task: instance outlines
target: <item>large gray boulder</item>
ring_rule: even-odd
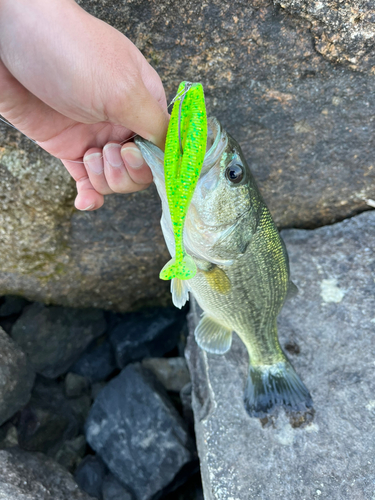
[[[25,354],[9,336],[0,327],[0,425],[1,425],[28,402],[30,398],[35,376],[35,374]]]
[[[147,1],[117,2],[80,0],[80,4],[91,13],[110,23],[134,41],[161,76],[170,101],[181,80],[201,81],[205,88],[208,112],[221,120],[224,126],[241,144],[279,227],[315,227],[351,216],[375,204],[375,185],[373,181],[374,119],[375,95],[373,91],[374,32],[371,22],[375,9],[371,3],[358,0],[337,5],[334,1],[280,0],[253,0],[249,2],[212,0],[207,4],[194,0],[184,6],[178,1]],[[0,225],[1,229],[0,252],[3,258],[0,275],[0,293],[21,293],[31,299],[79,307],[93,306],[126,311],[144,304],[164,304],[169,297],[168,284],[158,280],[158,273],[168,258],[159,227],[160,205],[153,187],[142,193],[107,197],[105,206],[96,213],[79,213],[73,209],[74,187],[60,163],[2,124],[0,130]]]
[[[244,410],[243,391],[248,362],[247,351],[236,335],[232,349],[224,356],[208,355],[198,348],[190,335],[187,356],[192,376],[195,426],[206,500],[257,500],[296,499],[365,500],[373,498],[375,477],[374,461],[375,451],[375,367],[374,363],[375,341],[375,284],[374,280],[375,212],[369,212],[336,224],[311,231],[301,230],[287,230],[282,233],[290,256],[292,278],[299,288],[299,294],[285,305],[279,319],[279,333],[281,343],[312,395],[316,414],[313,420],[307,423],[297,418],[291,419],[282,412],[276,417],[262,419],[250,418]],[[196,310],[191,316],[191,331],[197,321],[198,315]]]
[[[40,453],[31,453],[15,448],[0,451],[0,500],[95,500],[79,489],[71,474],[60,465],[53,460]]]
[[[193,459],[191,440],[183,421],[167,396],[163,388],[151,372],[145,369],[138,363],[129,365],[100,392],[93,405],[86,423],[86,439],[112,473],[134,496],[136,500],[150,500],[173,481]]]

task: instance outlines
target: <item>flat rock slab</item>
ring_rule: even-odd
[[[371,211],[334,225],[312,230],[287,230],[282,233],[290,256],[292,278],[299,288],[299,294],[285,305],[279,319],[279,333],[281,344],[312,394],[316,413],[312,422],[304,427],[294,427],[283,411],[276,417],[262,420],[250,418],[245,411],[242,398],[248,360],[245,348],[236,335],[231,351],[223,356],[208,355],[199,349],[190,334],[187,352],[188,362],[192,376],[195,426],[206,500],[270,500],[282,498],[295,499],[366,500],[375,498],[375,365],[374,361],[375,341],[375,262],[374,258],[375,236],[375,212]],[[198,308],[190,314],[191,331],[197,322]]]

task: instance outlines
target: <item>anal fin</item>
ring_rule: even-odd
[[[177,278],[173,278],[171,281],[171,286],[172,302],[176,307],[181,309],[189,299],[189,289],[185,282]]]
[[[298,294],[298,287],[291,281],[289,281],[288,286],[286,298],[286,300],[290,299],[294,297]]]
[[[230,349],[232,341],[232,331],[224,326],[221,325],[207,315],[203,315],[195,330],[195,339],[200,348],[201,348],[208,352],[216,354],[224,354]]]

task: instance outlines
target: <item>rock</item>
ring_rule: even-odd
[[[110,472],[105,478],[103,482],[102,489],[102,500],[133,500],[132,496]]]
[[[34,381],[35,374],[30,365],[25,354],[9,336],[0,328],[0,426],[29,401]]]
[[[55,460],[64,467],[71,472],[73,472],[81,461],[85,454],[86,450],[86,441],[84,435],[80,435],[75,438],[64,442],[61,447],[58,451],[55,456]]]
[[[69,398],[73,398],[78,397],[88,391],[89,386],[89,382],[86,377],[69,372],[65,378],[65,395]]]
[[[337,4],[331,0],[320,2],[316,0],[274,0],[275,4],[278,4],[288,12],[306,19],[310,22],[311,30],[314,37],[314,45],[317,51],[330,61],[334,63],[343,63],[353,70],[369,72],[375,67],[375,29],[373,21],[375,14],[375,6],[370,2],[366,3],[356,0],[349,3],[343,2],[338,9]]]
[[[0,432],[0,449],[4,449],[16,446],[18,446],[18,438],[17,429],[14,425],[9,422],[8,423],[4,425]]]
[[[91,385],[91,396],[92,400],[95,400],[100,391],[108,384],[105,382],[98,382]]]
[[[283,411],[276,418],[262,419],[250,418],[245,411],[242,399],[248,361],[246,350],[236,335],[232,349],[224,356],[209,355],[199,350],[192,336],[189,339],[187,354],[193,385],[193,404],[196,434],[206,500],[277,498],[325,498],[340,500],[372,498],[375,476],[373,462],[375,451],[375,436],[373,431],[375,422],[373,340],[374,328],[375,294],[373,250],[375,246],[375,212],[371,211],[333,225],[311,231],[299,230],[287,230],[282,233],[289,253],[292,279],[299,288],[299,294],[285,304],[279,319],[279,334],[282,346],[294,346],[289,355],[296,369],[312,393],[316,417],[310,423],[288,418]],[[198,318],[193,314],[193,324]]]
[[[86,350],[69,370],[85,377],[92,383],[103,381],[113,373],[117,366],[113,350],[108,338],[100,338],[92,342]]]
[[[82,432],[84,423],[90,408],[91,402],[89,395],[84,395],[78,398],[68,400],[65,396],[64,391],[64,383],[49,380],[38,377],[33,390],[31,399],[28,405],[22,409],[17,418],[17,424],[19,442],[21,447],[29,451],[37,451],[46,453],[51,456],[55,456],[64,444],[65,441],[74,439]]]
[[[191,442],[182,420],[168,399],[163,388],[153,375],[139,364],[130,364],[120,374],[109,382],[96,398],[86,423],[86,439],[90,445],[104,461],[116,478],[134,495],[136,500],[148,500],[172,482],[177,474],[192,461]]]
[[[83,310],[59,307],[47,307],[39,303],[34,303],[26,308],[14,325],[11,333],[12,337],[26,353],[36,372],[48,378],[55,378],[66,372],[73,363],[93,339],[103,334],[106,328],[106,323],[102,311],[93,309]]]
[[[4,317],[22,313],[23,308],[28,304],[28,301],[22,297],[16,296],[11,296],[9,295],[4,297],[2,302],[0,306],[0,317]]]
[[[373,154],[375,143],[373,112],[375,101],[373,89],[374,45],[373,2],[341,2],[339,9],[332,0],[254,0],[250,2],[212,0],[208,3],[192,0],[184,8],[179,1],[146,2],[142,0],[126,2],[80,0],[80,4],[89,12],[119,29],[133,41],[160,75],[170,103],[181,80],[200,81],[204,83],[208,114],[216,116],[241,145],[278,226],[311,228],[341,220],[373,206],[375,195],[373,176]],[[143,192],[107,197],[104,207],[95,212],[81,213],[73,209],[74,184],[58,161],[2,123],[0,130],[0,186],[1,198],[0,213],[2,269],[0,275],[0,294],[22,294],[30,299],[77,307],[91,306],[120,311],[128,311],[146,305],[165,305],[169,300],[169,284],[159,280],[158,273],[169,258],[159,227],[160,203],[153,187]]]
[[[31,453],[15,448],[0,451],[0,500],[94,500],[84,492],[80,491],[71,474],[53,460],[40,453]]]
[[[177,357],[175,358],[145,358],[142,362],[143,367],[153,372],[158,379],[168,391],[180,392],[185,385],[190,382],[190,378],[185,359],[181,357]]]
[[[194,416],[192,406],[192,385],[190,381],[182,388],[179,394],[182,407],[182,411],[184,419],[186,423],[191,434],[194,435]]]
[[[88,455],[80,464],[75,474],[75,478],[81,489],[87,492],[91,496],[100,500],[102,499],[102,484],[107,471],[106,467],[102,460],[96,456]]]
[[[132,313],[126,314],[110,332],[110,340],[113,346],[118,366],[122,368],[132,361],[137,361],[145,357],[154,357],[161,356],[170,351],[177,345],[181,331],[182,326],[185,319],[185,314],[175,308],[155,308],[136,313]]]

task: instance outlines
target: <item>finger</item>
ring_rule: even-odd
[[[150,184],[153,179],[151,171],[149,167],[145,161],[139,149],[135,143],[129,142],[122,146],[121,151],[121,155],[124,163],[129,175],[133,182],[137,184]]]
[[[156,98],[152,95],[141,81],[138,79],[133,82],[127,80],[125,89],[121,89],[122,95],[128,95],[127,99],[120,98],[116,101],[116,107],[106,111],[112,121],[130,129],[141,136],[157,145],[160,149],[164,150],[165,141],[169,120],[167,109],[162,107]],[[122,103],[119,107],[118,103]]]
[[[131,179],[122,159],[121,154],[121,145],[117,143],[107,143],[103,150],[104,158],[104,170],[106,179],[110,188],[117,193],[128,193],[142,190],[146,188],[150,183],[138,184]]]
[[[103,195],[110,194],[114,192],[109,186],[104,173],[104,164],[103,151],[98,148],[90,148],[85,154],[83,159],[85,168],[91,183],[95,190],[99,193]]]
[[[75,207],[79,210],[86,211],[95,210],[101,207],[104,203],[104,199],[103,195],[97,192],[92,185],[86,171],[83,163],[77,163],[67,160],[63,160],[62,162],[76,182],[77,191],[78,193],[75,202]]]

